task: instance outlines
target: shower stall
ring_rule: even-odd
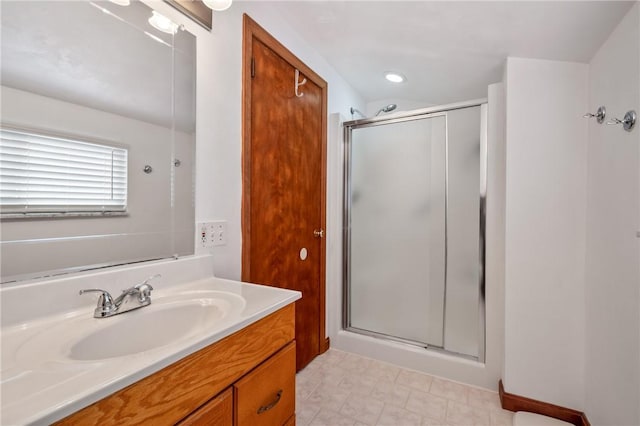
[[[343,328],[348,331],[457,355],[483,362],[485,350],[484,281],[484,211],[486,191],[486,100],[480,100],[352,121],[344,123],[344,184],[343,253],[344,261]]]

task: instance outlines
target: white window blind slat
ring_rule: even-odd
[[[7,129],[0,129],[0,214],[9,215],[36,213],[40,214],[125,212],[127,207],[127,169],[128,153],[127,149],[70,139]]]
[[[73,189],[83,189],[83,188],[92,190],[96,188],[108,189],[111,190],[115,187],[123,187],[123,184],[113,185],[99,181],[92,182],[88,181],[78,181],[53,179],[49,180],[36,178],[32,179],[25,179],[3,178],[3,189],[8,190],[23,190],[26,185],[32,188],[40,190],[48,190],[52,188],[62,190],[67,187]]]
[[[62,170],[73,169],[99,171],[108,171],[115,167],[114,161],[103,161],[99,162],[95,161],[81,161],[71,158],[63,158],[65,157],[56,158],[50,157],[50,158],[27,154],[23,155],[15,155],[0,153],[4,161],[8,163],[20,164],[24,167],[46,167],[61,168]]]
[[[15,151],[20,152],[28,150],[36,154],[39,153],[43,153],[43,155],[68,155],[76,157],[91,158],[110,158],[113,154],[119,154],[108,150],[89,150],[66,148],[55,146],[39,144],[13,139],[5,139],[2,149],[8,151]]]
[[[117,176],[126,172],[126,167],[113,167],[107,171],[80,169],[75,169],[71,170],[63,168],[47,167],[37,167],[25,165],[21,163],[16,163],[0,161],[0,176],[6,177],[35,176],[50,178],[60,177],[74,180],[91,179],[97,179],[102,180],[106,176],[112,176],[111,169],[117,172]]]

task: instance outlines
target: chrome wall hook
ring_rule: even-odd
[[[595,114],[591,113],[588,113],[583,116],[585,118],[593,118],[595,117],[598,123],[602,124],[604,121],[606,114],[606,109],[604,106],[600,106]]]
[[[637,118],[637,113],[633,110],[629,110],[624,116],[622,120],[618,119],[619,118],[614,118],[606,123],[608,125],[615,125],[622,124],[625,131],[631,131],[635,125]]]
[[[305,94],[300,92],[299,91],[299,87],[305,84],[306,84],[307,80],[304,76],[302,81],[299,80],[300,74],[299,70],[295,69],[295,96],[297,97],[301,97]]]

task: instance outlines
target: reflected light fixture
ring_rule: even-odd
[[[406,81],[406,79],[403,75],[396,72],[386,72],[385,74],[385,78],[389,81],[395,83],[401,83],[405,81]]]
[[[175,23],[168,18],[161,14],[156,11],[152,11],[152,16],[148,20],[149,24],[158,30],[165,33],[170,34],[175,34],[180,26]]]
[[[122,6],[129,6],[130,4],[130,0],[109,0],[113,3]]]
[[[205,5],[211,9],[215,11],[223,11],[227,9],[231,6],[232,2],[232,0],[202,0]]]

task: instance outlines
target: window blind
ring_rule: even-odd
[[[0,212],[1,216],[39,215],[69,213],[94,213],[125,212],[127,207],[127,149],[63,138],[3,128],[0,132]]]

